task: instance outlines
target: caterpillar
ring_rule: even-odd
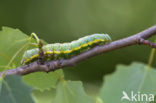
[[[63,59],[67,59],[71,57],[79,54],[90,49],[91,48],[92,48],[98,45],[103,45],[103,44],[111,42],[111,39],[109,35],[107,34],[91,34],[93,35],[86,36],[81,38],[77,40],[75,40],[69,43],[57,43],[44,45],[42,48],[44,53],[44,61],[52,60]],[[35,49],[31,49],[26,51],[25,52],[23,56],[22,62],[23,64],[27,64],[37,60],[39,56],[39,48],[33,48]]]

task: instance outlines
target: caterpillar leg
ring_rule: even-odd
[[[32,33],[30,37],[31,40],[33,37],[36,39],[38,45],[39,51],[39,52],[38,55],[39,53],[38,62],[39,64],[43,64],[44,58],[44,52],[42,48],[43,47],[43,43],[42,42],[35,33]]]
[[[43,64],[44,60],[44,52],[42,48],[43,46],[43,44],[40,40],[38,45],[39,51],[38,55],[39,53],[38,62],[39,64]]]

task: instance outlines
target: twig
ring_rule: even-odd
[[[69,59],[63,60],[53,60],[46,62],[42,65],[41,65],[36,62],[31,63],[27,65],[22,66],[14,69],[8,70],[6,71],[6,75],[16,74],[17,75],[24,75],[35,72],[42,71],[48,72],[57,70],[58,69],[65,67],[73,66],[78,63],[94,56],[107,52],[118,49],[123,47],[140,44],[145,45],[147,45],[153,48],[156,48],[156,44],[148,41],[149,40],[145,40],[156,34],[156,25],[155,25],[141,32],[129,37],[112,42],[111,43],[100,46],[97,46],[85,52],[73,57]],[[3,73],[0,73],[0,77],[1,75]]]

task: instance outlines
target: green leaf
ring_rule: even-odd
[[[10,60],[15,54],[17,51],[18,50],[25,44],[27,43],[26,38],[27,40],[28,36],[20,31],[21,30],[9,28],[8,27],[4,27],[3,27],[1,32],[0,30],[0,59],[1,63],[0,61],[0,66],[5,66],[7,65]],[[24,49],[16,58],[13,62],[14,62],[14,67],[16,67],[20,65],[21,58],[24,51]],[[1,67],[0,70],[1,71],[5,68],[3,67],[4,68]]]
[[[57,87],[56,93],[56,97],[54,99],[53,103],[95,103],[93,99],[91,98],[85,93],[81,82],[65,81],[63,82],[59,82],[59,83]]]
[[[38,89],[42,91],[44,90],[48,90],[52,88],[56,88],[56,84],[60,77],[61,79],[63,76],[63,72],[62,70],[58,70],[56,71],[47,73],[43,72],[38,72],[23,76],[24,81],[29,85],[33,86],[35,89]]]
[[[21,77],[19,76],[14,75],[10,75],[8,76],[7,76],[3,79],[5,80],[1,80],[2,88],[0,94],[0,103],[34,103],[34,99],[33,101],[31,93],[32,89],[26,85],[21,81]]]
[[[147,94],[148,96],[148,101],[149,99],[149,94],[151,94],[155,95],[156,93],[156,70],[152,68],[148,68],[145,64],[139,63],[134,63],[129,66],[122,65],[118,65],[117,68],[116,72],[111,75],[109,75],[105,77],[104,83],[99,96],[103,101],[105,103],[132,103],[132,101],[125,100],[121,101],[121,99],[123,96],[123,90],[126,94],[127,92],[128,97],[132,100],[131,96],[132,92],[136,94]],[[143,101],[139,102],[135,102],[133,98],[133,101],[136,103],[150,103],[147,101],[145,101],[145,96]],[[138,97],[137,100],[139,100]]]
[[[0,61],[0,66],[6,66],[10,60],[20,48],[24,46],[27,42],[28,44],[27,38],[28,40],[28,36],[19,30],[17,29],[13,29],[8,27],[3,27],[1,32],[0,30]],[[56,71],[58,72],[50,73],[33,73],[28,75],[24,77],[24,81],[30,85],[38,89],[45,90],[43,89],[48,89],[52,87],[56,87],[56,82],[58,81],[59,77],[59,76],[63,76],[63,71],[61,70]],[[19,66],[21,66],[20,62],[23,54],[26,49],[28,49],[29,48],[25,48],[16,58],[13,62],[14,62],[14,66],[13,64],[10,69],[15,68]],[[1,67],[0,67],[0,71],[2,71],[5,69]],[[32,46],[28,47],[31,48],[32,48]]]
[[[52,90],[47,90],[43,91],[35,90],[33,93],[33,95],[36,101],[36,103],[52,103],[52,101],[54,98],[56,93],[56,89],[50,89]]]

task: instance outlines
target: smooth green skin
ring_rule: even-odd
[[[111,41],[111,39],[108,34],[94,34],[92,35],[86,36],[79,39],[75,41],[73,41],[70,43],[58,43],[50,44],[43,46],[43,50],[44,52],[49,51],[59,51],[64,52],[62,51],[72,50],[72,51],[73,52],[69,53],[64,54],[66,53],[57,54],[53,54],[49,57],[50,56],[45,56],[46,58],[45,57],[46,62],[48,60],[54,59],[52,60],[60,59],[62,59],[66,58],[64,59],[70,58],[70,57],[78,54],[93,47],[97,45],[101,45]],[[23,57],[24,61],[32,57],[33,56],[38,54],[39,50],[38,48],[33,48],[35,49],[27,50],[25,53]],[[74,48],[77,48],[84,44],[86,44],[95,40],[97,40],[98,39],[102,39],[105,41],[103,42],[94,43],[91,45],[83,48],[82,46],[81,48],[77,50],[73,50]],[[37,57],[35,58],[30,60],[28,63],[30,63],[38,59]]]

